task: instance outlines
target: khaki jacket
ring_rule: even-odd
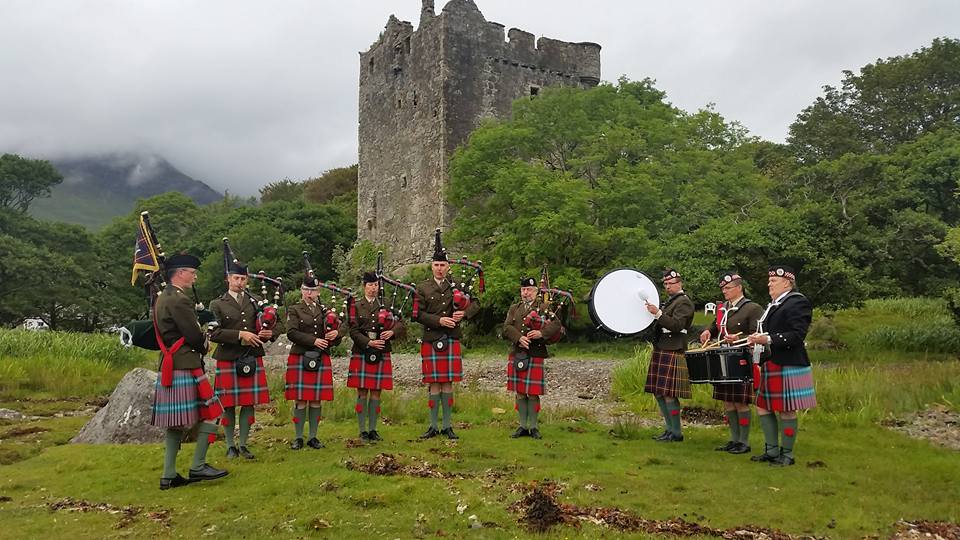
[[[218,329],[212,332],[210,340],[219,344],[213,354],[213,359],[220,360],[233,361],[245,354],[249,354],[259,357],[265,354],[262,346],[250,347],[241,343],[239,335],[240,330],[256,333],[256,320],[257,308],[246,294],[242,294],[239,303],[228,292],[210,302],[210,308],[220,325]],[[280,323],[273,330],[273,337],[268,341],[275,341],[282,331]]]
[[[156,325],[165,347],[169,348],[181,337],[185,338],[185,342],[173,356],[173,368],[177,370],[203,368],[202,357],[207,351],[206,337],[197,319],[194,302],[183,291],[172,285],[168,285],[157,298],[155,309]]]
[[[744,338],[757,331],[757,323],[762,315],[764,310],[760,305],[746,298],[742,298],[736,305],[730,306],[729,302],[724,302],[723,304],[727,310],[727,331],[730,335],[739,333],[739,338]],[[708,328],[711,338],[717,338],[719,334],[718,324],[715,319]]]
[[[657,349],[671,351],[685,351],[690,338],[689,331],[692,325],[695,308],[693,302],[682,292],[668,298],[660,307],[662,314],[656,321],[654,327],[655,334],[653,338],[653,346]]]
[[[432,277],[418,284],[416,291],[419,307],[419,313],[416,320],[424,326],[423,341],[428,342],[436,341],[445,335],[460,340],[461,332],[460,323],[453,328],[443,327],[439,322],[441,317],[451,317],[454,311],[453,302],[453,286],[448,280],[443,280],[439,286]],[[480,306],[477,297],[472,297],[464,318],[469,320],[479,312]]]
[[[523,322],[526,316],[532,311],[540,308],[541,302],[539,298],[533,301],[528,308],[522,301],[514,304],[508,309],[502,332],[502,337],[514,344],[510,352],[516,352],[523,350],[519,345],[519,339],[531,330],[524,326]],[[531,341],[528,351],[531,357],[545,358],[549,356],[545,342],[562,330],[562,326],[558,318],[555,317],[546,322],[541,331],[543,338]],[[540,315],[543,316],[543,310]]]
[[[309,350],[317,350],[314,344],[316,339],[324,337],[324,319],[329,308],[320,303],[316,303],[312,308],[302,301],[289,307],[287,311],[287,337],[292,343],[290,354],[302,354]],[[338,330],[337,338],[331,343],[331,347],[339,345],[346,332],[346,324],[341,324]]]
[[[355,301],[356,311],[356,318],[350,328],[350,336],[353,342],[352,353],[362,353],[366,350],[371,339],[378,339],[379,334],[382,330],[377,323],[377,316],[381,306],[379,299],[375,298],[372,302],[368,301],[362,296]],[[394,329],[394,337],[387,341],[383,351],[390,352],[392,339],[401,338],[406,335],[406,328],[401,319],[397,319]]]

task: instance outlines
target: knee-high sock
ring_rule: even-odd
[[[764,414],[759,416],[759,421],[764,435],[765,445],[765,453],[770,456],[775,456],[779,454],[778,423],[775,413]]]
[[[441,402],[440,404],[442,394],[429,394],[429,398],[428,405],[430,409],[430,426],[437,430],[438,424],[438,420],[439,410],[441,406]]]
[[[165,429],[165,445],[164,466],[161,478],[171,479],[177,476],[176,467],[176,458],[180,447],[183,434],[181,430],[170,428]]]
[[[317,434],[318,425],[321,414],[321,406],[308,406],[309,430],[309,438],[315,438]]]
[[[444,429],[451,428],[452,426],[452,416],[453,396],[453,392],[445,393],[440,394],[443,410],[443,420],[442,425]]]
[[[529,405],[529,400],[527,396],[517,396],[516,399],[516,406],[518,413],[520,427],[525,429],[528,427],[527,420],[527,413]]]
[[[221,421],[223,425],[225,438],[228,448],[235,446],[234,433],[236,415],[236,411],[235,407],[227,407],[224,411]]]
[[[738,442],[749,446],[749,437],[751,425],[752,412],[749,409],[745,411],[738,411],[739,433],[739,437]]]
[[[735,442],[739,442],[740,438],[740,429],[738,413],[735,409],[733,410],[729,410],[724,413],[727,420],[730,433],[730,441]]]
[[[295,430],[296,438],[301,439],[303,438],[303,429],[305,421],[306,415],[306,405],[302,408],[298,407],[295,404],[293,415],[293,419]]]
[[[529,402],[528,409],[527,423],[530,430],[538,429],[538,417],[541,406],[540,397],[539,395],[531,395],[527,397]]]
[[[796,440],[798,428],[798,421],[797,417],[792,419],[780,419],[780,425],[782,429],[781,446],[781,452],[788,457],[793,458],[793,451]]]
[[[219,428],[216,424],[208,422],[201,422],[198,429],[197,442],[192,462],[191,469],[195,470],[201,468],[206,462],[206,454],[210,444],[216,439],[216,434]]]
[[[670,432],[672,429],[669,412],[667,408],[666,402],[664,398],[660,396],[656,396],[655,398],[659,408],[665,424],[665,429]]]
[[[358,397],[356,402],[355,409],[357,416],[359,431],[362,433],[367,431],[366,426],[366,398]]]
[[[369,426],[369,431],[375,431],[378,418],[380,411],[380,400],[371,398],[369,402],[367,414]]]
[[[681,406],[678,400],[675,398],[665,403],[670,417],[670,430],[676,435],[681,435]]]
[[[246,446],[250,431],[254,418],[255,411],[253,406],[244,406],[240,408],[239,423],[239,446]]]

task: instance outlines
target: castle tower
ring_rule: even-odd
[[[504,25],[487,21],[472,0],[450,0],[436,16],[433,0],[422,0],[421,16],[418,28],[391,15],[381,36],[366,52],[360,53],[359,108],[358,238],[390,245],[394,263],[422,262],[429,259],[435,227],[448,228],[455,211],[446,205],[443,191],[448,181],[448,161],[453,152],[485,118],[509,118],[513,100],[536,95],[542,87],[554,85],[593,87],[600,82],[600,46],[594,43],[570,43],[542,37],[536,41],[533,34],[512,27],[505,36]]]

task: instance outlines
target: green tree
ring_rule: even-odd
[[[358,177],[358,164],[349,166],[331,169],[325,172],[321,176],[307,180],[303,184],[303,196],[306,201],[319,204],[329,202],[338,197],[351,193],[356,196]]]
[[[9,208],[25,214],[34,199],[38,197],[49,197],[52,187],[62,182],[63,177],[48,161],[29,159],[12,154],[3,154],[0,158],[0,208]]]
[[[284,179],[270,183],[260,188],[260,201],[263,203],[282,201],[294,201],[302,198],[304,191],[304,184],[285,177]]]

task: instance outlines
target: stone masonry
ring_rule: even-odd
[[[473,0],[450,0],[437,16],[433,0],[422,0],[422,10],[418,28],[391,15],[382,34],[369,50],[360,54],[359,114],[358,238],[389,245],[393,265],[427,261],[432,253],[433,232],[436,227],[448,228],[455,210],[444,203],[444,188],[448,181],[448,159],[485,118],[509,118],[514,99],[535,96],[541,88],[552,85],[592,87],[600,82],[600,45],[593,43],[572,43],[541,37],[512,27],[506,34],[501,24],[486,20]]]

